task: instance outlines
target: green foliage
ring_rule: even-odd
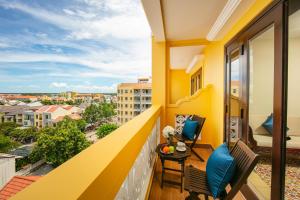
[[[114,109],[112,104],[103,103],[98,105],[96,104],[92,104],[88,107],[86,108],[84,114],[83,112],[83,117],[86,122],[92,124],[93,124],[104,119],[106,119],[114,115],[115,115]]]
[[[9,135],[11,138],[18,142],[25,144],[31,143],[37,140],[38,133],[37,129],[33,127],[29,127],[29,128],[22,129],[18,128],[15,128]]]
[[[70,118],[66,118],[58,124],[57,127],[50,127],[41,129],[40,134],[31,156],[31,159],[37,159],[41,158],[52,164],[54,167],[58,166],[66,161],[89,146],[90,142],[85,138],[85,134],[79,130],[75,120],[71,120]]]
[[[105,118],[109,118],[113,116],[114,115],[115,115],[113,104],[103,103],[104,104],[100,104],[100,105],[102,112],[102,116]]]
[[[102,125],[98,128],[96,133],[99,139],[103,138],[104,137],[112,132],[118,128],[119,127],[115,124],[104,124]]]
[[[44,105],[53,105],[55,103],[53,101],[49,100],[43,100],[40,102]]]
[[[40,102],[44,105],[51,105],[62,104],[73,105],[77,104],[75,105],[80,105],[76,103],[75,101],[75,104],[73,100],[69,100],[65,102],[66,101],[62,101],[48,100],[43,100]]]
[[[5,123],[0,123],[0,134],[7,135],[8,135],[17,127],[19,126],[14,122],[3,122]]]
[[[0,152],[2,153],[6,153],[10,150],[18,146],[18,144],[19,143],[15,142],[8,137],[0,133]]]
[[[87,125],[86,121],[83,119],[79,119],[81,120],[76,120],[76,123],[79,130],[83,132],[85,131],[85,128]]]
[[[88,123],[93,124],[100,120],[102,118],[101,113],[100,107],[99,106],[95,104],[91,104],[90,106],[86,108],[83,114],[83,119]]]
[[[69,100],[65,102],[65,104],[72,105],[74,105],[74,102],[71,100]]]

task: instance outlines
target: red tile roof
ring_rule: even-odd
[[[49,106],[43,106],[36,111],[37,113],[50,112],[51,113],[56,111],[60,106],[56,105],[51,105]]]
[[[21,191],[25,188],[30,185],[34,182],[40,178],[40,176],[14,176],[0,191],[0,200],[6,200],[13,196],[17,193]]]
[[[65,108],[63,109],[69,110],[73,108],[73,106],[71,105],[65,105],[61,107]]]

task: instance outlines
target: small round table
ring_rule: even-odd
[[[176,150],[176,143],[172,145],[175,147],[175,149],[174,153],[170,154],[165,154],[160,151],[162,145],[166,145],[164,144],[159,144],[156,149],[156,151],[158,154],[160,158],[162,165],[162,171],[161,184],[161,188],[163,188],[163,183],[165,182],[181,186],[181,191],[182,193],[183,185],[183,180],[185,164],[185,159],[186,161],[187,157],[191,156],[191,152],[190,148],[186,145],[186,151],[184,152],[180,152]],[[164,180],[165,169],[166,170],[180,172],[181,174],[181,181],[180,183],[173,181],[168,180]],[[165,160],[168,160],[178,162],[181,166],[181,170],[165,167]]]

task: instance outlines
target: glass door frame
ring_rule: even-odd
[[[242,49],[243,80],[242,95],[242,107],[244,110],[243,123],[243,135],[242,140],[248,144],[250,138],[248,136],[249,128],[248,124],[249,108],[249,64],[249,40],[264,30],[271,25],[274,24],[274,87],[273,110],[274,115],[273,132],[272,163],[271,196],[271,200],[284,199],[285,175],[286,129],[284,125],[287,123],[287,71],[288,61],[287,57],[288,49],[288,0],[275,0],[254,19],[231,40],[225,45],[225,72],[224,115],[224,120],[226,129],[224,131],[224,142],[228,142],[228,119],[230,107],[230,103],[228,100],[230,85],[230,67],[229,56],[232,50],[238,48]]]

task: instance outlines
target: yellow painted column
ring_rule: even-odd
[[[166,63],[167,63],[166,56],[166,42],[157,42],[153,36],[152,39],[152,105],[160,105],[162,106],[161,115],[161,128],[165,127],[166,121],[166,107],[167,83],[166,78],[167,74],[167,70]]]

